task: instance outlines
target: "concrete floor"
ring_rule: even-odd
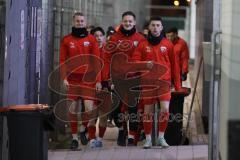
[[[191,145],[187,146],[172,146],[167,149],[154,148],[146,150],[147,149],[143,149],[140,147],[115,147],[117,146],[106,147],[102,149],[97,149],[93,150],[89,149],[84,149],[80,151],[73,151],[63,150],[53,151],[49,151],[49,160],[207,160],[207,158],[208,150],[207,145]]]

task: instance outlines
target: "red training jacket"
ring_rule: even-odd
[[[88,60],[87,60],[83,62],[90,65],[87,66],[81,66],[80,68],[80,61],[79,64],[80,69],[79,67],[77,70],[72,70],[74,71],[69,70],[69,64],[65,63],[70,59],[71,59],[80,55],[84,55],[89,54],[94,55],[99,58],[100,58],[100,53],[98,44],[94,36],[90,35],[86,36],[87,37],[81,38],[75,37],[70,34],[69,34],[62,39],[60,49],[60,65],[63,65],[60,70],[61,78],[64,79],[66,78],[67,74],[71,73],[74,74],[80,74],[84,75],[88,68],[88,72],[94,72],[98,71],[96,81],[99,82],[101,81],[101,76],[100,72],[101,68],[101,63],[97,63],[93,64]],[[77,64],[73,64],[78,66],[77,62],[73,62]],[[80,60],[82,59],[77,59]]]
[[[106,52],[104,52],[104,48],[105,44],[100,48],[99,47],[100,52],[100,56],[104,64],[103,68],[101,72],[101,76],[103,81],[105,76],[106,77],[108,77],[104,79],[106,80],[109,76],[110,71],[108,70],[110,70],[109,65],[111,65],[107,62],[105,62],[105,57],[104,59],[105,55]]]
[[[112,57],[115,53],[122,53],[128,56],[128,60],[129,62],[133,61],[132,58],[134,52],[139,43],[140,42],[145,39],[141,34],[137,32],[130,36],[126,36],[123,34],[122,34],[120,30],[111,36],[105,47],[104,52],[105,52],[104,57],[104,61],[106,65],[110,68],[110,64]],[[119,65],[117,70],[115,70],[113,71],[117,74],[125,70],[123,65]],[[110,69],[109,68],[109,72],[104,75],[106,76],[102,79],[106,79],[104,80],[111,78],[109,77],[110,73]]]
[[[176,41],[173,42],[174,48],[174,53],[177,57],[180,69],[180,73],[182,74],[184,73],[188,73],[188,68],[189,54],[189,50],[187,44],[183,39],[179,37]]]
[[[133,59],[136,61],[153,61],[162,65],[166,66],[167,70],[167,71],[161,78],[159,77],[161,80],[169,81],[167,82],[171,83],[171,78],[173,79],[174,83],[175,90],[177,90],[181,89],[181,84],[180,79],[179,68],[177,63],[175,63],[176,61],[176,57],[173,53],[173,44],[165,38],[164,37],[158,45],[153,45],[146,40],[142,41],[137,48],[134,54]]]

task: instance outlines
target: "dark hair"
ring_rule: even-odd
[[[152,21],[161,21],[162,23],[162,18],[158,16],[152,16],[149,21],[149,25],[151,22]]]
[[[110,31],[115,31],[114,27],[113,26],[109,26],[107,30]]]
[[[149,25],[151,22],[152,21],[161,21],[162,23],[162,18],[159,16],[152,16],[149,21]]]
[[[96,27],[93,25],[89,25],[85,28],[92,30]]]
[[[74,12],[73,18],[75,18],[77,16],[83,16],[85,15],[81,12],[76,12],[75,14]]]
[[[148,29],[149,27],[149,23],[145,23],[144,27],[142,28],[144,29]]]
[[[104,36],[105,34],[105,30],[104,32],[103,28],[99,27],[95,27],[95,28],[91,30],[91,34],[94,35],[95,32],[100,31]]]
[[[114,28],[115,27],[109,26],[107,30],[107,36],[106,34],[107,37],[115,33],[116,32]]]
[[[176,27],[172,27],[174,28],[170,28],[169,31],[168,29],[166,33],[174,33],[178,34],[178,29]]]
[[[134,18],[135,19],[136,19],[136,15],[131,11],[127,11],[123,13],[122,16],[122,20],[125,16],[130,15],[128,16],[133,16]]]

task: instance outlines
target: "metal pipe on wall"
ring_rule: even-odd
[[[212,46],[213,62],[212,75],[213,75],[211,79],[211,102],[209,114],[209,159],[212,160],[218,160],[219,158],[219,96],[220,76],[221,72],[220,71],[220,67],[217,62],[217,54],[218,56],[217,49],[217,41],[218,35],[219,35],[223,32],[218,31],[217,32],[213,32],[212,37],[212,41],[213,45]]]
[[[40,18],[42,19],[41,26],[41,48],[40,67],[40,75],[39,99],[40,97],[39,102],[42,104],[50,104],[51,102],[51,95],[50,91],[48,87],[48,77],[49,73],[53,70],[53,38],[54,34],[53,29],[54,24],[53,1],[46,0],[42,0],[42,15]]]
[[[27,24],[28,30],[29,32],[30,30],[30,36],[28,33],[27,37],[29,38],[29,42],[27,48],[28,48],[27,55],[27,81],[27,102],[30,103],[38,103],[38,94],[39,89],[38,88],[38,84],[40,77],[40,67],[41,47],[41,11],[42,1],[33,0],[32,1],[28,1],[29,4],[28,9],[28,14],[30,19],[28,25]]]

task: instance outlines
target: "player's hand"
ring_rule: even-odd
[[[102,89],[102,86],[100,82],[97,82],[96,85],[96,90],[99,91]]]
[[[113,89],[114,91],[114,85],[112,83],[110,87],[112,91]]]
[[[147,63],[147,67],[148,69],[152,69],[153,65],[154,65],[152,61],[148,61]]]
[[[69,83],[66,78],[65,80],[64,78],[63,82],[63,86],[66,91],[70,90],[69,89]]]

